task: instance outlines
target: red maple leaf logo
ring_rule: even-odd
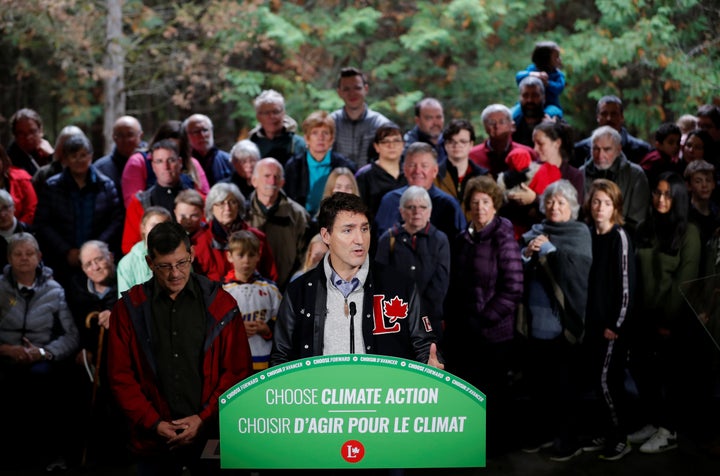
[[[385,301],[383,304],[384,309],[384,313],[389,319],[389,324],[395,323],[399,319],[403,319],[407,317],[408,313],[408,304],[403,302],[403,300],[397,296],[396,296],[389,301]]]

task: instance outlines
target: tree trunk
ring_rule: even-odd
[[[106,73],[104,80],[104,123],[103,130],[105,155],[111,152],[113,144],[112,131],[114,123],[118,118],[125,114],[126,100],[124,78],[125,50],[122,44],[122,9],[124,0],[106,0],[107,8],[106,41],[107,45],[104,62]]]

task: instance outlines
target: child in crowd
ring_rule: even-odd
[[[669,171],[682,175],[685,164],[679,158],[680,144],[682,133],[680,128],[675,123],[662,123],[655,132],[655,150],[651,151],[641,160],[639,164],[643,169],[650,182],[653,182],[656,177],[662,172]]]
[[[518,148],[514,148],[508,154],[505,160],[508,169],[498,175],[497,183],[503,193],[505,202],[508,203],[508,194],[521,190],[521,184],[529,186],[535,175],[540,167],[539,163],[534,162],[528,150]]]
[[[707,161],[702,160],[696,160],[688,164],[684,172],[684,177],[690,193],[690,203],[689,220],[697,225],[700,230],[701,238],[701,243],[704,245],[709,241],[717,227],[720,226],[720,211],[717,203],[712,200],[712,196],[716,186],[714,178],[715,167]]]
[[[205,205],[203,196],[196,190],[192,189],[187,189],[180,192],[175,199],[174,204],[174,210],[175,220],[183,227],[190,237],[192,245],[195,245],[199,236],[209,227],[204,219],[204,207]]]
[[[517,72],[515,79],[518,85],[526,76],[535,76],[542,80],[545,88],[545,106],[554,105],[561,109],[559,97],[565,86],[566,82],[564,73],[559,69],[562,65],[559,46],[555,42],[549,41],[541,41],[536,44],[531,57],[532,63],[524,70]]]
[[[540,164],[533,162],[530,154],[527,150],[518,148],[511,151],[506,158],[506,162],[509,168],[498,176],[498,184],[504,193],[506,203],[508,194],[521,189],[521,184],[524,184],[538,195],[542,194],[548,185],[562,178],[561,173],[558,167],[547,162]]]
[[[585,318],[585,334],[583,344],[590,364],[593,386],[602,397],[603,403],[600,422],[602,436],[587,442],[582,449],[587,452],[602,451],[600,458],[612,461],[620,459],[630,452],[627,436],[628,401],[624,386],[625,370],[628,354],[628,345],[632,319],[631,314],[635,291],[635,265],[633,248],[629,236],[623,228],[622,204],[623,198],[619,187],[612,180],[598,179],[591,184],[584,210],[591,228],[593,258],[588,287],[588,302]]]
[[[686,139],[689,132],[697,128],[697,117],[691,114],[684,114],[677,120],[676,124],[680,129],[681,133],[681,137],[680,146],[684,145]],[[680,157],[682,160],[682,149],[680,152]]]
[[[225,277],[224,289],[234,297],[242,315],[251,350],[253,361],[253,368],[255,372],[268,368],[270,355],[272,348],[272,329],[276,320],[281,298],[280,292],[274,282],[262,277],[256,270],[260,257],[260,241],[251,231],[243,230],[232,233],[228,243],[227,259],[232,264],[233,268]]]

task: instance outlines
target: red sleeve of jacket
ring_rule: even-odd
[[[144,213],[144,209],[138,198],[136,196],[131,199],[126,212],[121,248],[123,254],[128,254],[135,244],[142,239],[141,237],[140,226],[142,221],[142,217]]]
[[[138,426],[149,430],[162,418],[160,412],[153,402],[158,402],[162,401],[158,391],[147,362],[140,350],[136,335],[129,317],[128,311],[124,300],[120,299],[113,308],[108,335],[108,345],[107,360],[109,381],[111,389],[120,407],[133,426]],[[131,290],[131,294],[143,293],[141,287],[137,286]]]
[[[9,192],[15,203],[15,216],[17,220],[31,226],[33,222],[38,201],[37,195],[31,181],[32,178],[25,170],[14,167],[10,167],[8,174],[10,178],[10,183]]]

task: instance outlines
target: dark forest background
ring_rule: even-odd
[[[109,127],[117,116],[128,113],[141,119],[147,140],[161,121],[186,118],[191,112],[203,112],[214,118],[217,144],[226,149],[256,124],[251,100],[263,89],[273,88],[285,95],[288,113],[299,122],[315,109],[332,110],[342,105],[334,89],[339,69],[354,65],[367,73],[370,83],[369,104],[407,129],[413,124],[413,104],[423,96],[435,96],[444,104],[446,118],[469,118],[481,132],[480,113],[485,106],[496,101],[511,106],[518,98],[513,74],[528,65],[535,41],[552,39],[561,46],[567,86],[561,98],[566,117],[581,138],[594,127],[596,99],[610,93],[624,99],[629,131],[648,141],[659,124],[696,111],[698,104],[720,101],[720,4],[715,0],[557,0],[500,1],[478,0],[428,1],[253,1],[23,0],[0,0],[0,143],[9,143],[8,119],[21,106],[36,109],[44,119],[46,135],[51,142],[64,125],[77,124],[92,137],[98,155],[108,148]]]

